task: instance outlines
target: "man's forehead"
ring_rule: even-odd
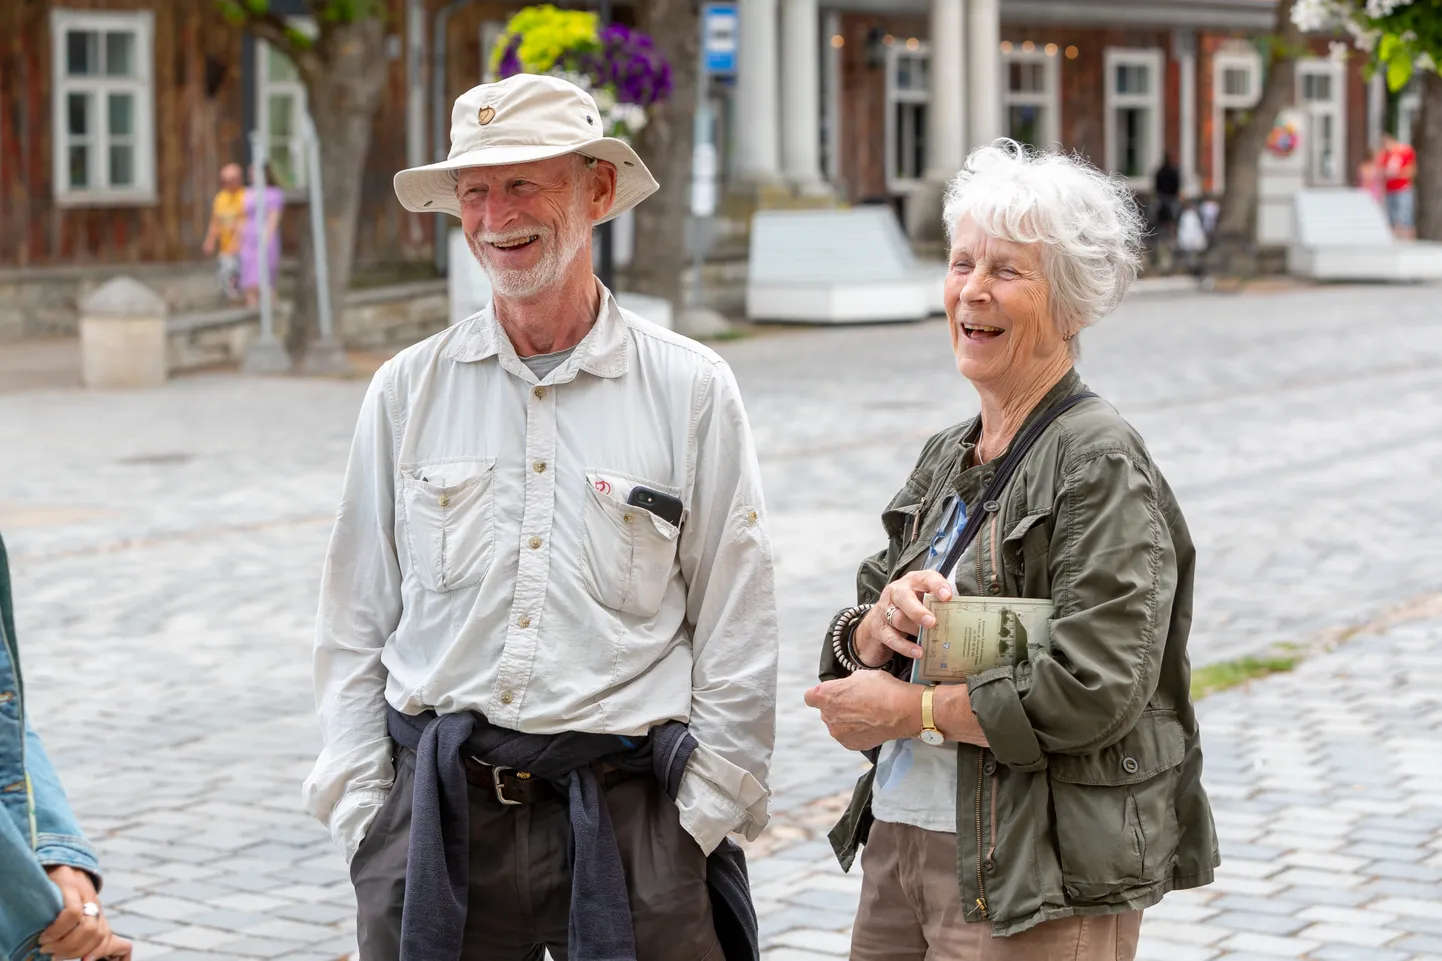
[[[477,182],[484,182],[517,178],[559,178],[573,172],[575,159],[571,153],[562,156],[516,164],[461,168],[458,172],[458,183]]]

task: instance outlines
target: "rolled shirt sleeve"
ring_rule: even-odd
[[[767,824],[769,796],[767,780],[774,743],[778,634],[773,567],[755,447],[738,388],[728,367],[718,362],[710,378],[702,382],[696,422],[694,478],[688,516],[681,532],[680,562],[687,589],[687,621],[692,629],[693,660],[690,729],[699,744],[684,773],[677,799],[682,824],[708,854],[731,831],[753,840]]]
[[[1018,665],[979,674],[969,680],[970,703],[997,758],[1012,767],[1033,771],[1046,765],[1044,753],[1082,754],[1097,751],[1120,739],[1133,727],[1157,687],[1177,582],[1177,558],[1164,518],[1158,485],[1151,468],[1124,451],[1109,449],[1084,456],[1067,474],[1057,497],[1049,563],[1055,616],[1050,626],[1049,646]]]
[[[390,739],[386,730],[385,672],[380,655],[401,619],[401,578],[394,537],[396,423],[387,364],[375,376],[363,402],[348,461],[340,506],[323,568],[314,652],[314,683],[323,747],[302,792],[306,809],[329,827],[333,838],[349,861],[394,782]]]

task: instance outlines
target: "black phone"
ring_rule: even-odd
[[[680,526],[684,508],[681,499],[637,485],[632,491],[627,501],[627,504],[645,509],[676,527]]]

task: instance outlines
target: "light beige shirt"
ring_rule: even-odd
[[[322,579],[314,676],[324,746],[304,789],[304,801],[350,859],[394,780],[385,703],[405,713],[479,711],[497,725],[529,733],[596,732],[638,736],[669,718],[687,722],[700,745],[688,764],[677,799],[682,824],[708,853],[731,831],[755,838],[768,820],[767,775],[774,741],[777,632],[772,564],[753,440],[733,374],[713,351],[620,309],[605,291],[597,322],[569,358],[540,381],[521,361],[489,309],[399,354],[379,369],[363,403]],[[679,497],[686,508],[680,529],[626,501],[636,484]]]

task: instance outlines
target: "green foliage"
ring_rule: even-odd
[[[387,10],[384,0],[313,0],[311,8],[318,20],[324,23],[349,24],[368,19],[386,19]],[[232,24],[243,28],[253,21],[271,16],[270,0],[214,0],[222,15]],[[294,27],[286,26],[286,39],[298,50],[309,50],[315,42],[311,35]]]
[[[1407,85],[1421,61],[1422,65],[1430,64],[1433,70],[1442,62],[1442,0],[1412,0],[1404,5],[1395,7],[1386,16],[1372,17],[1361,11],[1359,15],[1367,29],[1381,33],[1375,51],[1374,68],[1383,70],[1389,89],[1396,93]]]
[[[1249,656],[1234,660],[1207,665],[1193,670],[1191,681],[1191,696],[1194,701],[1212,693],[1241,685],[1255,679],[1292,670],[1298,661],[1295,657],[1254,658]]]

